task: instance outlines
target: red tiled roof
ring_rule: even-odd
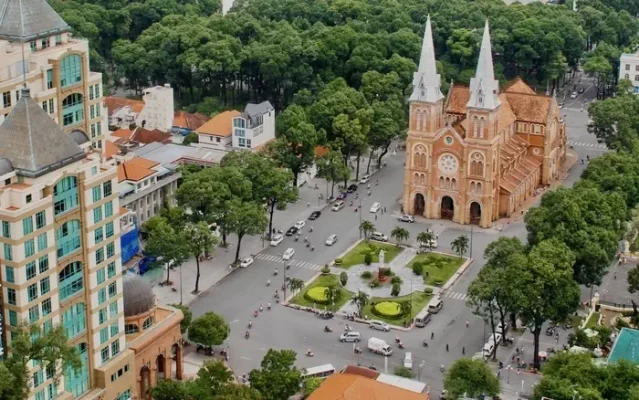
[[[187,113],[183,111],[179,111],[174,113],[173,126],[184,129],[196,130],[199,128],[212,118],[204,114],[198,113]]]
[[[123,107],[127,106],[131,107],[132,111],[136,113],[140,113],[144,107],[145,103],[141,100],[133,100],[122,97],[109,96],[105,98],[106,105],[108,109],[108,115],[111,116],[114,112]]]
[[[135,141],[140,143],[147,144],[155,142],[164,143],[172,143],[172,138],[171,134],[157,130],[149,130],[142,128],[137,128],[131,138],[132,141]]]

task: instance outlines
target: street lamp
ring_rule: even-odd
[[[183,292],[182,267],[182,262],[180,265],[179,273],[180,272],[179,277],[180,275],[180,305],[184,304],[183,303]],[[167,264],[167,268],[170,268],[169,264],[168,266]]]
[[[359,199],[359,225],[361,229],[362,217],[362,201],[363,200]],[[362,231],[360,228],[360,240],[362,237]]]
[[[472,258],[473,250],[473,232],[474,232],[473,228],[473,224],[471,223],[470,237],[469,254],[470,258]]]
[[[510,384],[510,371],[514,368],[510,365],[509,365],[506,367],[507,371],[507,384]]]
[[[425,360],[421,360],[423,361],[418,365],[418,380],[421,381],[421,376],[422,370],[425,365]]]

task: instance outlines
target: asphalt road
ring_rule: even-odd
[[[450,243],[461,234],[471,235],[470,228],[446,222],[421,220],[413,224],[398,222],[399,210],[398,200],[401,196],[404,176],[403,153],[387,156],[388,165],[371,178],[372,195],[367,197],[365,185],[360,185],[359,194],[362,204],[361,216],[349,205],[352,195],[347,200],[347,206],[339,212],[332,212],[327,207],[317,221],[307,221],[299,243],[288,237],[277,247],[267,247],[249,268],[235,272],[196,299],[190,306],[196,316],[211,310],[223,315],[231,325],[231,335],[227,342],[230,350],[230,364],[239,376],[258,366],[267,349],[294,349],[298,354],[297,366],[307,367],[330,363],[339,368],[354,362],[366,366],[373,365],[380,370],[384,370],[384,357],[365,352],[357,358],[352,352],[352,344],[341,344],[337,337],[343,330],[345,321],[340,319],[328,321],[334,333],[324,333],[323,328],[327,322],[316,318],[312,314],[276,305],[270,312],[266,310],[267,302],[273,302],[274,290],[282,284],[285,261],[281,260],[281,255],[289,246],[296,250],[288,276],[307,280],[319,272],[320,268],[351,246],[360,236],[358,228],[360,219],[367,219],[374,223],[377,230],[389,235],[394,226],[400,224],[409,230],[412,243],[418,233],[429,228],[439,233],[439,251],[450,252]],[[403,352],[394,345],[395,332],[383,333],[371,330],[364,324],[354,324],[353,329],[362,333],[361,347],[365,349],[368,338],[372,336],[384,339],[394,347],[394,353],[388,360],[388,372],[402,363],[404,351],[412,351],[414,370],[423,362],[420,377],[437,394],[442,387],[441,363],[448,366],[463,355],[470,356],[481,350],[490,332],[483,320],[473,315],[465,305],[465,294],[470,283],[484,264],[482,254],[487,245],[501,235],[515,236],[525,240],[526,231],[522,221],[504,226],[503,231],[474,229],[472,233],[472,256],[476,261],[444,296],[444,309],[425,327],[399,333],[406,346]],[[594,98],[595,92],[591,82],[583,77],[581,85],[588,89],[576,99],[568,99],[562,111],[568,127],[568,140],[579,158],[596,157],[606,151],[586,129],[588,113],[579,109]],[[502,376],[502,386],[507,391],[531,390],[535,377],[521,375],[507,380],[505,372]],[[569,187],[577,180],[585,166],[577,162],[565,184]],[[532,334],[526,334],[516,337],[516,344],[532,349]],[[513,351],[513,347],[499,349],[498,357],[508,365]],[[372,202],[379,202],[387,209],[386,213],[377,212],[377,220],[369,211]],[[325,246],[324,241],[331,234],[338,234],[338,241],[333,247]],[[555,345],[555,338],[543,337],[542,349]],[[286,229],[281,223],[285,218],[285,212],[276,215],[275,226]],[[422,338],[429,337],[432,331],[435,335],[428,348],[422,347]],[[253,321],[250,339],[246,340],[244,335],[249,320]],[[315,247],[315,251],[306,248],[302,240],[306,235]],[[262,303],[265,310],[255,319],[253,313]],[[315,354],[314,358],[305,357],[304,352],[310,348]],[[279,276],[273,276],[274,269],[279,268]],[[566,343],[563,332],[559,344]],[[271,287],[265,286],[268,279],[272,281]],[[311,234],[307,229],[312,225],[314,229]],[[309,214],[314,208],[314,203],[309,209]]]

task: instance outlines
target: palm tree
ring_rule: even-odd
[[[465,235],[461,235],[452,242],[451,243],[451,248],[459,255],[461,259],[468,249],[469,244],[469,240],[467,236]]]
[[[288,286],[292,293],[294,293],[304,288],[305,284],[303,280],[298,278],[293,278],[288,281]]]
[[[332,284],[325,288],[325,296],[329,304],[333,304],[339,301],[341,298],[342,293],[340,289],[337,285],[333,284]]]
[[[402,242],[409,239],[410,235],[409,231],[404,228],[397,226],[391,231],[391,237],[396,239],[397,243],[397,246],[399,246],[401,241]]]
[[[369,239],[370,234],[375,231],[375,227],[372,222],[371,222],[367,220],[363,220],[360,225],[359,227],[360,231],[364,234],[365,240],[368,241]]]
[[[358,311],[361,313],[361,311],[368,303],[370,299],[369,295],[367,293],[360,291],[358,291],[358,293],[352,297],[351,302],[359,307]]]
[[[407,316],[407,320],[410,320],[411,316],[412,306],[412,301],[401,301],[403,302],[399,302],[398,306],[400,310],[401,315],[405,315]],[[412,292],[411,295],[412,297]]]
[[[422,232],[417,235],[417,240],[419,244],[419,247],[425,247],[429,249],[429,251],[433,251],[433,245],[435,241],[436,240],[435,235],[432,231],[428,230],[423,232]]]

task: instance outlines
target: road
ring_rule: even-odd
[[[330,363],[337,368],[356,362],[366,366],[373,365],[380,370],[384,370],[384,357],[370,354],[366,351],[358,358],[352,354],[352,344],[342,344],[337,340],[346,322],[340,319],[328,321],[335,333],[323,333],[326,322],[315,318],[313,314],[278,306],[266,312],[266,303],[273,302],[274,290],[282,284],[285,263],[280,256],[289,246],[296,250],[288,276],[308,280],[319,272],[320,268],[343,252],[360,237],[358,226],[361,218],[373,222],[377,230],[389,235],[392,228],[399,224],[409,230],[413,241],[418,233],[431,228],[439,234],[439,251],[450,252],[450,243],[461,234],[471,235],[470,228],[446,222],[420,220],[415,224],[399,223],[396,218],[399,214],[398,200],[402,193],[404,153],[387,156],[388,165],[371,178],[372,196],[366,196],[366,188],[360,185],[359,194],[362,204],[361,216],[350,205],[350,196],[345,208],[337,213],[325,208],[319,220],[306,222],[305,232],[301,237],[308,236],[316,251],[306,248],[302,240],[295,242],[292,237],[286,237],[278,247],[267,247],[256,257],[254,265],[230,275],[217,285],[201,295],[190,305],[195,317],[211,310],[223,315],[231,325],[231,335],[228,341],[230,352],[230,364],[239,376],[257,367],[268,349],[294,349],[298,354],[297,366],[307,367]],[[522,221],[504,226],[503,231],[474,229],[472,235],[474,263],[444,296],[445,307],[426,327],[399,334],[406,345],[405,351],[412,352],[415,369],[424,361],[420,377],[437,394],[442,387],[441,363],[448,366],[464,354],[470,356],[481,349],[490,333],[483,320],[473,315],[465,305],[466,290],[484,264],[482,254],[487,245],[501,235],[518,237],[524,241],[527,233]],[[568,99],[562,111],[568,127],[568,140],[580,158],[595,157],[606,151],[586,129],[587,113],[579,110],[596,96],[592,83],[584,77],[583,84],[588,89],[576,99]],[[530,391],[536,377],[525,374],[506,377],[507,370],[502,373],[502,387],[508,392]],[[371,332],[367,326],[357,324],[352,327],[362,333],[364,348],[366,339],[374,335],[392,344],[398,332]],[[565,182],[570,187],[577,180],[585,166],[578,161]],[[388,360],[388,371],[401,364],[404,352],[395,347],[395,353]],[[499,348],[498,358],[510,365],[513,348]],[[368,211],[372,202],[379,202],[388,210],[385,214],[377,212],[377,219]],[[532,334],[515,337],[518,345],[532,349]],[[285,229],[286,212],[277,212],[273,225]],[[338,234],[338,241],[333,247],[325,246],[324,241],[331,234]],[[555,338],[543,337],[542,349],[555,345]],[[245,340],[244,335],[249,320],[253,320],[250,340]],[[428,348],[422,346],[422,339],[430,336],[432,331],[435,335]],[[265,310],[255,319],[252,314],[262,303]],[[312,359],[302,355],[310,348],[316,354]],[[561,332],[560,343],[565,343],[565,333]],[[276,278],[272,273],[277,267],[280,272]],[[269,288],[265,285],[269,278],[273,283]],[[311,234],[307,228],[312,225],[314,229]],[[309,214],[314,208],[309,206]]]

